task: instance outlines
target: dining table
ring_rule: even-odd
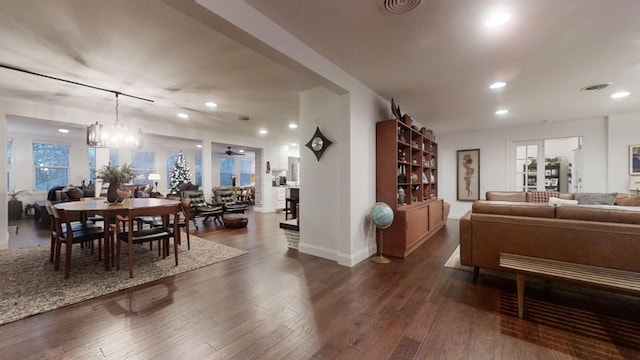
[[[115,219],[116,215],[128,215],[128,212],[133,209],[139,209],[169,206],[174,206],[181,201],[158,198],[129,198],[117,203],[110,203],[104,198],[83,198],[79,201],[72,201],[54,204],[55,208],[64,210],[71,213],[79,214],[81,218],[86,218],[86,213],[88,212],[100,214],[103,218],[104,224],[104,251],[105,271],[111,270],[111,263],[110,224],[115,223]]]

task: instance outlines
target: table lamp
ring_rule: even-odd
[[[154,173],[152,173],[148,175],[148,180],[151,180],[155,182],[155,190],[157,193],[158,189],[158,181],[162,179],[161,178],[160,174]]]
[[[640,176],[630,176],[629,181],[628,189],[633,191],[635,190],[636,191],[636,195],[640,195]]]

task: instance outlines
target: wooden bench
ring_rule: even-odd
[[[507,269],[515,270],[517,282],[518,312],[520,318],[523,318],[524,304],[525,275],[529,275],[538,276],[555,280],[567,280],[573,283],[594,285],[599,288],[626,293],[640,293],[640,273],[559,261],[506,253],[500,253],[500,266]]]

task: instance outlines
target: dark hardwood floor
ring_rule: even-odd
[[[333,262],[289,250],[278,223],[285,215],[251,213],[248,229],[216,229],[211,221],[192,233],[201,237],[249,251],[248,255],[0,326],[0,359],[15,359],[297,359],[640,359],[640,301],[636,298],[533,280],[527,286],[526,319],[518,319],[514,278],[481,273],[478,283],[473,285],[470,272],[442,267],[458,243],[458,222],[454,220],[405,260],[395,259],[387,266],[365,261],[353,268],[342,267]],[[21,220],[19,236],[12,236],[12,246],[48,244],[47,232],[34,229],[32,220]]]

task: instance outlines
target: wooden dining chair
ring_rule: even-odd
[[[60,267],[61,249],[62,245],[65,244],[65,278],[69,278],[73,244],[78,244],[96,240],[102,240],[104,233],[102,227],[96,226],[78,228],[74,230],[72,223],[69,219],[66,211],[50,206],[49,209],[53,215],[54,229],[52,233],[55,238],[55,255],[54,270],[58,271]]]
[[[178,228],[184,228],[186,233],[187,243],[189,251],[190,249],[190,227],[189,223],[191,219],[190,218],[190,207],[191,199],[177,198],[180,202],[180,216],[177,220],[177,224]],[[150,225],[154,227],[158,227],[162,226],[162,219],[158,217],[154,217]],[[176,218],[169,218],[169,226],[172,230]],[[178,244],[181,245],[180,237],[178,235]]]
[[[117,242],[116,249],[116,268],[120,270],[121,242],[127,243],[128,247],[128,254],[129,274],[131,279],[133,276],[134,258],[133,245],[148,242],[158,241],[159,249],[164,259],[169,253],[169,239],[174,236],[179,237],[177,221],[174,221],[172,228],[169,221],[170,216],[179,220],[180,202],[174,205],[134,209],[130,209],[126,216],[120,215],[116,215],[116,238]],[[137,230],[136,218],[147,216],[155,217],[159,215],[162,219],[162,226],[152,227],[147,229]],[[174,238],[174,244],[175,264],[178,265],[178,239]]]
[[[57,231],[55,224],[55,219],[53,211],[53,206],[51,202],[45,202],[45,208],[47,213],[50,219],[50,241],[51,239],[50,248],[50,262],[54,263],[56,245]],[[84,230],[90,228],[97,228],[101,229],[103,228],[93,223],[88,222],[74,221],[70,221],[72,231],[79,231]],[[61,224],[62,235],[66,235],[67,228],[66,224]],[[99,254],[99,259],[100,261],[100,256],[101,240],[98,240]],[[90,246],[93,246],[93,242],[91,242]]]

